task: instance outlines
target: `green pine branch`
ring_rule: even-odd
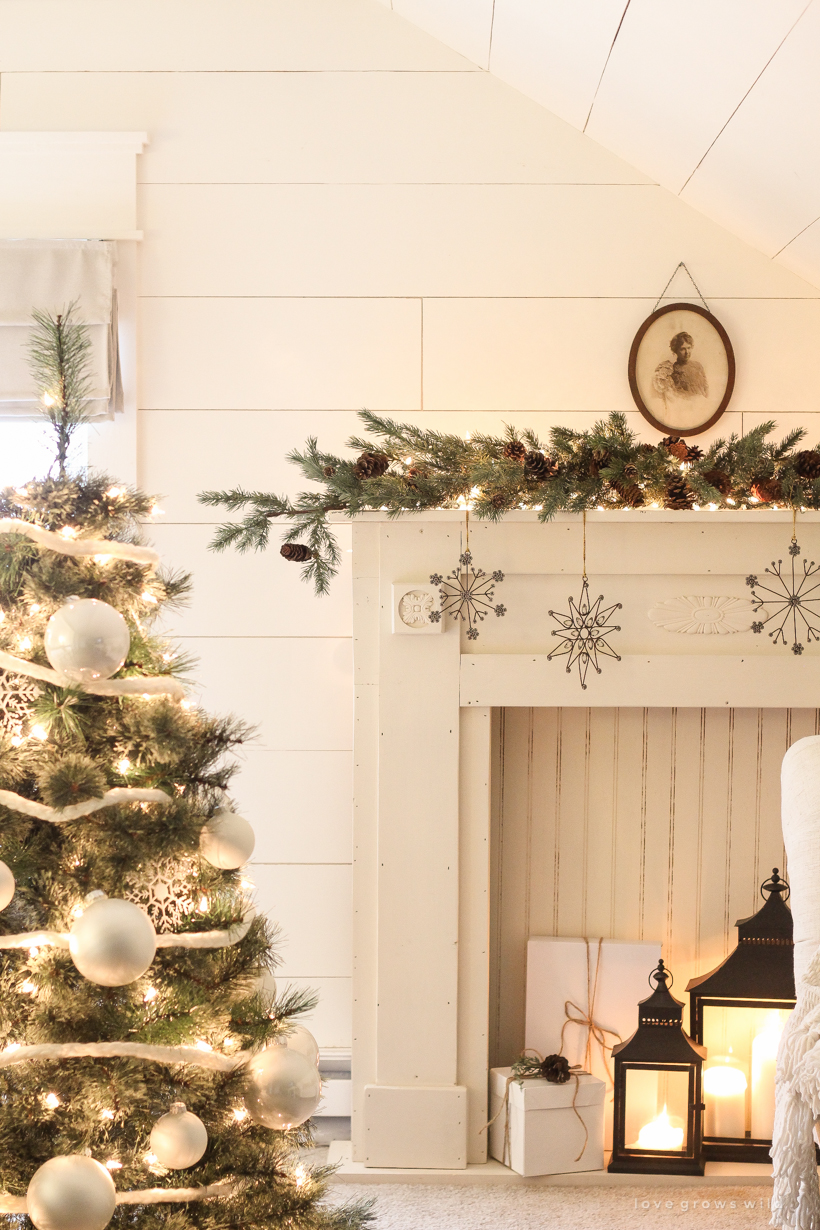
[[[59,478],[64,478],[71,439],[79,426],[88,421],[87,403],[91,393],[92,381],[90,372],[91,342],[87,326],[75,318],[77,302],[73,301],[61,314],[56,315],[36,310],[32,314],[36,327],[28,349],[29,367],[37,387],[42,411],[54,429],[57,443],[56,460]]]

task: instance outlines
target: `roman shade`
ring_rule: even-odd
[[[88,326],[91,343],[91,396],[88,408],[90,419],[109,418],[123,406],[117,333],[117,307],[114,283],[115,246],[112,242],[77,240],[0,240],[0,417],[38,417],[40,405],[28,368],[27,352],[34,327],[31,312],[35,309],[57,315],[76,300],[76,317]]]

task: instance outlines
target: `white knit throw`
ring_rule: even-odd
[[[794,920],[796,1005],[784,1029],[777,1060],[776,1103],[772,1150],[774,1178],[771,1225],[796,1230],[820,1230],[820,1188],[815,1157],[814,1124],[820,1117],[820,736],[799,739],[787,752],[782,765],[782,825],[788,861],[788,876],[792,890],[790,903]]]

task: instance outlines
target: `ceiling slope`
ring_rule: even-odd
[[[656,0],[391,0],[387,6],[545,107],[777,262],[820,287],[820,30],[820,0],[691,0],[684,6]]]

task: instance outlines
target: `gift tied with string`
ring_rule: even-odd
[[[580,1075],[590,1075],[593,1046],[599,1046],[610,1087],[613,1082],[609,1061],[613,1044],[607,1043],[607,1035],[620,1042],[621,1038],[617,1032],[599,1024],[594,1017],[595,1005],[602,955],[603,937],[598,939],[594,973],[589,939],[585,939],[587,974],[587,1005],[586,1010],[570,1000],[565,1001],[564,1010],[566,1019],[562,1028],[560,1052],[545,1057],[528,1047],[513,1065],[506,1081],[503,1100],[499,1109],[481,1131],[488,1130],[501,1114],[505,1115],[504,1127],[503,1162],[509,1165],[510,1145],[509,1089],[514,1080],[521,1084],[528,1079],[545,1079],[548,1083],[561,1084],[574,1080],[572,1108],[584,1131],[584,1143],[574,1162],[580,1161],[586,1149],[589,1137],[587,1126],[576,1105]],[[576,1024],[587,1030],[583,1064],[571,1065],[563,1054],[566,1028],[570,1024]]]

